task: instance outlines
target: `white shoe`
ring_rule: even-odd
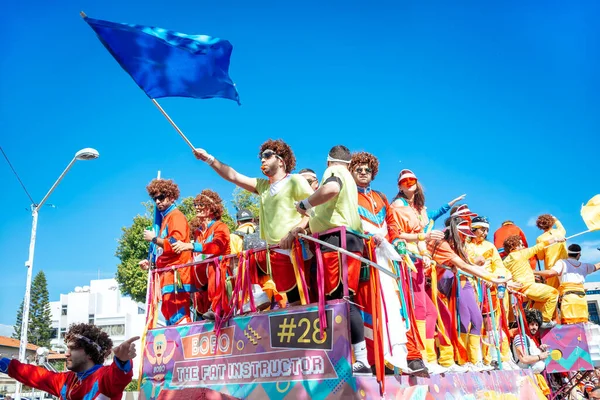
[[[460,366],[463,368],[468,372],[479,372],[475,369],[475,365],[469,362],[466,363]]]
[[[429,373],[433,375],[438,374],[443,374],[447,372],[447,368],[444,367],[440,365],[436,362],[428,363],[426,362],[425,364]]]
[[[475,364],[474,365],[474,370],[480,372],[493,370],[494,369],[492,366],[486,365],[481,361],[480,361]]]
[[[252,284],[252,295],[254,300],[255,306],[258,311],[261,311],[269,307],[271,303],[267,295],[258,284]],[[243,305],[242,312],[247,313],[251,311],[250,306],[249,300]]]
[[[512,370],[516,371],[521,369],[514,361],[510,360],[506,361],[503,361],[502,364],[502,370],[508,370],[508,371]]]
[[[447,373],[462,373],[467,372],[467,369],[454,363],[450,366],[448,367],[444,367],[447,369]]]

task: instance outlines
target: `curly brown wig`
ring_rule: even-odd
[[[146,188],[149,195],[152,199],[160,195],[163,195],[172,199],[175,200],[179,199],[180,193],[179,188],[175,182],[169,179],[155,179],[150,182]]]
[[[541,230],[546,231],[550,229],[554,226],[555,222],[555,220],[553,216],[549,214],[543,214],[538,217],[536,221],[536,226]]]
[[[371,175],[373,181],[378,173],[379,162],[377,158],[373,155],[367,152],[356,152],[352,154],[352,156],[349,168],[350,171],[354,171],[357,166],[366,164],[372,170]]]
[[[508,254],[515,250],[518,246],[522,244],[522,239],[520,235],[510,235],[503,243],[504,251]]]
[[[72,324],[65,336],[65,343],[74,343],[75,346],[84,350],[86,354],[90,357],[95,364],[103,364],[105,359],[109,356],[112,350],[113,343],[108,334],[102,330],[98,326],[91,324],[81,323],[79,324]],[[85,339],[77,337],[80,336],[89,339],[90,343]],[[100,349],[96,348],[95,344],[99,345]]]
[[[288,144],[286,144],[283,140],[279,139],[275,140],[269,139],[260,146],[259,157],[266,149],[271,150],[275,152],[277,156],[281,157],[284,163],[286,173],[289,173],[295,169],[296,163],[296,159],[293,152]]]
[[[196,196],[194,200],[194,205],[200,205],[208,208],[210,212],[213,216],[215,220],[220,220],[224,212],[223,202],[219,195],[215,192],[209,189],[204,189],[201,193]]]

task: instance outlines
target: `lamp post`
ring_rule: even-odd
[[[32,226],[28,259],[26,263],[27,271],[26,288],[23,305],[21,333],[19,352],[19,361],[25,362],[26,356],[26,349],[28,342],[28,323],[30,307],[30,302],[32,278],[32,272],[38,216],[39,210],[44,204],[48,198],[55,189],[66,174],[77,160],[92,160],[98,158],[99,154],[97,150],[90,148],[85,148],[78,151],[65,169],[47,193],[43,198],[39,204],[32,204]],[[17,381],[16,394],[16,400],[20,400],[21,383]]]

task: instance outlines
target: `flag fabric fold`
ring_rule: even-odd
[[[589,200],[587,204],[582,206],[581,210],[581,214],[582,218],[588,229],[592,231],[596,230],[600,230],[600,193]]]
[[[112,22],[84,17],[84,19],[95,32],[100,40],[121,66],[150,98],[154,99],[166,97],[217,98],[231,99],[240,104],[238,92],[229,75],[230,58],[233,47],[229,41],[204,35],[191,35],[172,31],[161,28]]]

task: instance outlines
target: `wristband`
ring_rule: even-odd
[[[423,233],[418,233],[417,236],[418,241],[425,241],[426,237],[427,236]]]
[[[300,203],[300,208],[301,208],[306,211],[311,210],[309,209],[313,208],[313,207],[308,200],[308,198],[303,200]]]
[[[215,160],[215,157],[212,155],[208,155],[208,157],[206,161],[205,162],[211,167]]]

